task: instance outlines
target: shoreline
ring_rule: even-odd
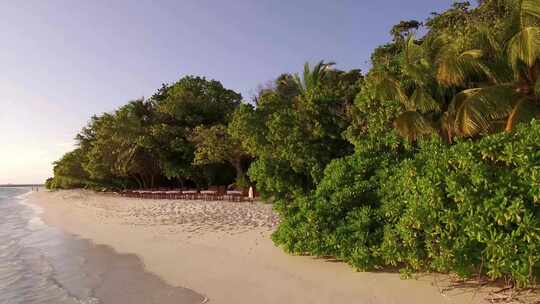
[[[91,240],[69,233],[58,227],[43,222],[43,208],[34,202],[30,202],[29,198],[34,192],[29,191],[16,197],[16,203],[32,210],[32,215],[28,221],[29,235],[24,239],[31,239],[30,243],[34,252],[39,252],[40,262],[47,270],[32,272],[27,272],[28,280],[38,280],[43,276],[50,280],[56,290],[64,291],[69,298],[68,303],[113,303],[158,303],[169,304],[176,303],[197,304],[206,303],[207,299],[203,296],[193,291],[182,287],[169,285],[158,276],[146,270],[143,263],[137,255],[129,253],[119,253],[111,246],[104,244],[97,244]],[[34,293],[28,290],[32,297],[47,298],[47,301],[64,301],[59,298],[52,299],[47,297],[55,297],[54,293],[42,287]],[[17,292],[26,292],[21,289]],[[30,258],[26,263],[32,262]]]
[[[417,279],[402,280],[398,273],[378,272],[355,272],[348,264],[304,256],[290,256],[274,245],[269,236],[279,221],[270,206],[259,203],[240,203],[222,202],[146,200],[125,198],[82,190],[33,192],[27,201],[42,208],[41,217],[46,224],[51,225],[100,245],[108,245],[119,253],[134,254],[139,257],[145,270],[156,275],[172,286],[187,288],[207,297],[209,303],[375,303],[426,303],[485,303],[482,289],[479,293],[476,287],[457,288],[441,293],[449,284],[447,276],[422,275]]]

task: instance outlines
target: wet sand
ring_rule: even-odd
[[[97,245],[90,241],[69,234],[57,228],[46,225],[38,218],[39,210],[34,206],[27,203],[25,194],[29,189],[20,188],[4,189],[0,192],[0,303],[13,304],[21,303],[28,304],[52,303],[57,304],[116,304],[120,303],[141,304],[157,303],[162,304],[196,304],[205,302],[205,297],[186,288],[171,286],[156,275],[146,271],[140,259],[135,254],[119,254],[111,247],[104,245]]]
[[[67,191],[35,193],[30,197],[31,201],[44,209],[43,217],[46,222],[81,237],[89,239],[96,243],[110,246],[118,252],[138,255],[147,271],[155,274],[172,286],[187,288],[207,297],[210,303],[360,303],[364,304],[401,303],[459,303],[484,303],[485,293],[474,285],[464,285],[458,288],[447,288],[452,284],[446,276],[426,275],[403,281],[398,274],[389,272],[371,273],[354,272],[347,264],[302,256],[290,256],[274,246],[269,237],[279,221],[269,205],[258,203],[207,202],[201,201],[160,201],[133,199],[79,190]],[[113,290],[119,286],[124,286],[122,273],[117,273],[106,286]],[[129,303],[119,299],[117,303]]]
[[[152,303],[161,304],[197,304],[205,302],[205,297],[185,288],[172,286],[166,283],[158,276],[145,271],[144,266],[135,254],[119,254],[111,247],[104,245],[96,245],[87,240],[64,235],[56,235],[56,238],[61,238],[61,244],[56,244],[55,254],[49,257],[54,268],[57,283],[67,290],[74,297],[78,299],[94,299],[94,301],[79,301],[83,303],[116,304],[120,303],[139,304],[148,304]]]

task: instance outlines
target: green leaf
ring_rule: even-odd
[[[430,71],[430,65],[425,59],[425,54],[423,46],[418,45],[413,35],[411,35],[408,39],[407,43],[404,50],[404,73],[414,79],[414,81],[418,83],[423,84],[429,81]]]
[[[426,92],[421,88],[417,88],[414,92],[410,99],[411,104],[418,110],[422,113],[428,113],[426,112],[436,111],[436,112],[440,111],[439,105],[431,95]]]
[[[370,73],[370,79],[372,80],[375,87],[375,94],[378,98],[385,99],[391,99],[399,101],[409,109],[412,106],[409,100],[403,90],[400,83],[391,75],[384,71],[379,70],[375,70]]]
[[[483,51],[478,49],[468,50],[460,53],[456,46],[448,45],[444,51],[440,55],[437,60],[438,65],[437,70],[437,79],[439,83],[448,86],[457,86],[465,84],[465,83],[471,75],[477,74],[481,72],[485,72],[485,69],[479,59],[483,57]]]
[[[423,115],[415,111],[407,111],[402,114],[396,118],[394,122],[394,126],[398,132],[401,136],[413,141],[425,135],[429,134],[433,134],[437,132],[431,121]]]
[[[521,63],[526,65],[529,68],[537,64],[540,57],[540,27],[525,27],[511,39],[508,46],[508,52],[511,64],[516,74],[519,73],[519,67]]]
[[[511,112],[515,104],[520,100],[521,96],[517,94],[512,86],[506,85],[501,85],[484,88],[480,88],[465,90],[456,95],[449,107],[449,113],[454,119],[454,129],[460,134],[464,136],[470,136],[491,131],[494,126],[494,122],[497,120],[505,119]]]
[[[524,25],[533,24],[540,19],[540,0],[522,0],[521,7],[521,11],[522,21]]]

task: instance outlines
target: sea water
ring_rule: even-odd
[[[38,216],[39,208],[25,203],[25,199],[31,190],[30,188],[0,188],[0,304],[79,304],[83,303],[108,304],[149,304],[153,303],[165,304],[172,303],[187,304],[204,302],[204,297],[188,289],[169,286],[157,277],[145,271],[139,259],[135,255],[118,254],[109,247],[96,245],[90,242],[68,234],[58,229],[45,225]]]

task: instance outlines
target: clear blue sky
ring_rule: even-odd
[[[375,47],[390,40],[389,31],[392,25],[406,19],[424,20],[432,11],[440,11],[450,6],[452,0],[408,0],[380,0],[376,1],[342,0],[299,0],[295,1],[259,0],[210,1],[204,0],[159,1],[69,0],[30,0],[22,1],[0,0],[0,183],[40,182],[51,174],[52,162],[73,146],[73,137],[92,114],[110,111],[131,99],[150,95],[164,82],[172,82],[187,74],[202,75],[219,80],[227,87],[238,91],[248,98],[260,84],[264,84],[282,73],[299,71],[305,61],[332,60],[342,69],[367,68],[370,54]]]

